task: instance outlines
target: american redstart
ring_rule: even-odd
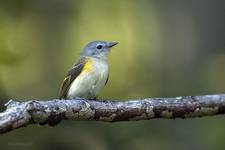
[[[76,98],[95,99],[101,90],[106,84],[108,80],[109,74],[109,70],[107,58],[111,48],[117,44],[119,43],[117,42],[116,42],[94,41],[89,43],[84,47],[84,48],[82,53],[79,59],[68,72],[63,82],[60,92],[60,99],[71,99]]]

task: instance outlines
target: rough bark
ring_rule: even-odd
[[[221,114],[225,114],[225,94],[220,94],[216,95],[192,96],[177,97],[173,98],[150,98],[138,100],[122,101],[99,100],[97,101],[80,99],[68,100],[62,100],[56,99],[48,101],[40,101],[34,100],[22,102],[11,100],[4,105],[8,108],[5,111],[0,113],[0,133],[8,132],[14,129],[26,126],[30,124],[38,124],[42,125],[47,124],[53,126],[57,124],[62,120],[91,120],[111,122],[124,121],[145,120],[157,118],[166,118],[170,119],[179,118],[185,118],[200,117]]]

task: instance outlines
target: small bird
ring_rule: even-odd
[[[59,98],[62,99],[84,98],[87,99],[96,99],[96,98],[99,93],[107,83],[109,75],[109,73],[108,60],[107,62],[109,52],[112,47],[118,44],[118,42],[95,41],[94,41],[89,43],[84,47],[84,48],[82,53],[79,59],[68,72],[63,82],[60,92]]]

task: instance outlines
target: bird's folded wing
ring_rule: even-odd
[[[83,68],[85,64],[85,58],[81,58],[68,72],[62,84],[59,96],[60,99],[66,98],[68,90],[69,90],[71,84],[79,75],[82,71]]]

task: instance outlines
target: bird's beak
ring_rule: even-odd
[[[112,47],[118,44],[119,42],[114,41],[112,42],[108,42],[107,47],[111,48]]]

